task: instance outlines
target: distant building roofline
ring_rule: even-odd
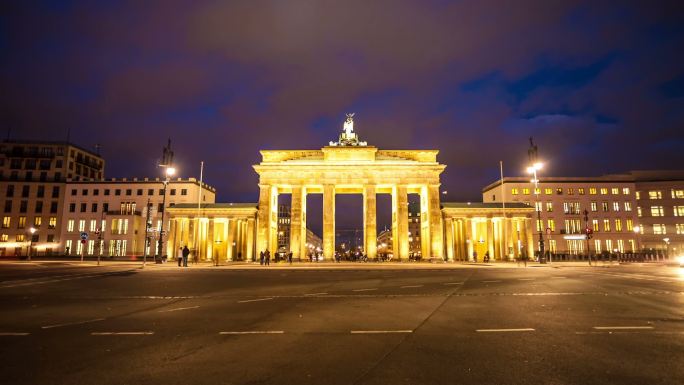
[[[5,139],[0,143],[5,144],[20,144],[33,145],[60,145],[73,147],[78,149],[91,155],[99,158],[104,160],[103,156],[96,153],[95,151],[87,149],[79,145],[75,144],[71,142],[63,141],[57,141],[35,140],[7,139]]]

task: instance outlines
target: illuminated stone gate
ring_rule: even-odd
[[[262,163],[253,166],[259,177],[260,190],[258,208],[256,253],[266,250],[277,251],[277,203],[279,194],[291,194],[291,220],[290,247],[294,258],[306,258],[306,223],[307,219],[306,194],[323,194],[323,255],[326,260],[333,259],[335,240],[335,194],[363,194],[364,249],[369,258],[375,258],[377,253],[376,214],[376,194],[392,194],[392,242],[395,258],[406,261],[409,256],[408,213],[408,194],[420,194],[421,250],[423,258],[443,259],[444,252],[442,218],[440,207],[440,175],[447,166],[437,163],[438,150],[381,150],[360,141],[353,131],[353,114],[348,114],[338,142],[333,142],[319,150],[283,150],[261,151]]]

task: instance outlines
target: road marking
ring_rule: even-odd
[[[26,336],[30,334],[31,333],[19,332],[0,332],[0,336]]]
[[[525,278],[521,279],[517,279],[520,281],[532,281],[536,279],[534,278]]]
[[[92,332],[91,335],[96,336],[101,336],[120,335],[152,335],[155,333],[151,331],[142,331],[140,332]]]
[[[40,328],[44,329],[48,329],[60,327],[64,326],[77,325],[95,322],[102,321],[106,319],[104,318],[100,318],[96,319],[81,321],[67,323],[50,325],[43,326]]]
[[[273,298],[271,297],[269,298],[262,298],[258,299],[246,300],[238,301],[238,303],[244,303],[253,302],[262,301],[273,300]]]
[[[502,282],[499,280],[488,280],[484,281],[481,282],[485,283],[491,283]]]
[[[535,331],[535,329],[531,328],[513,328],[511,329],[477,329],[476,332],[524,332]]]
[[[172,312],[184,310],[193,309],[199,308],[201,306],[194,306],[190,307],[186,307],[176,308],[165,310],[161,310],[157,312]]]
[[[304,296],[313,296],[322,295],[326,295],[329,293],[323,292],[319,292],[321,293],[316,293],[304,294]]]
[[[408,285],[404,286],[401,286],[401,288],[419,288],[424,286],[422,285]]]
[[[372,291],[377,290],[377,288],[376,288],[369,288],[365,289],[355,289],[351,291],[357,292]]]
[[[599,330],[651,330],[655,328],[652,326],[596,326],[592,329]]]
[[[280,330],[272,330],[270,331],[223,331],[218,333],[221,335],[240,335],[259,334],[284,334],[284,331]]]
[[[350,333],[353,334],[383,334],[402,333],[411,333],[414,331],[412,330],[351,330]]]
[[[448,283],[443,283],[443,285],[459,285],[465,283],[463,282],[446,282]]]

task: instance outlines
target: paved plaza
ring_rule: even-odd
[[[684,380],[684,269],[661,265],[617,265],[596,267],[563,265],[546,266],[423,264],[280,265],[265,269],[257,265],[232,265],[228,267],[153,265],[141,270],[138,263],[109,263],[99,267],[90,263],[6,262],[0,268],[0,350],[3,360],[0,382],[10,384],[64,384],[85,383],[112,384],[440,384],[679,384]]]

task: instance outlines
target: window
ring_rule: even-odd
[[[624,211],[628,212],[632,211],[632,207],[631,202],[624,202]]]
[[[132,194],[132,189],[126,189],[126,196],[131,196]]]
[[[143,194],[143,189],[138,189],[137,188],[136,193],[138,196],[142,196]]]
[[[662,217],[664,214],[663,206],[651,206],[651,216],[656,217]]]
[[[0,242],[8,242],[9,239],[8,234],[4,234],[0,235]]]
[[[92,203],[91,206],[91,211],[92,213],[96,213],[98,210],[98,204],[96,203]]]
[[[9,228],[11,224],[11,217],[5,216],[7,217],[3,217],[2,226],[2,228]]]
[[[671,191],[671,195],[673,199],[684,199],[684,189],[676,189],[678,190],[672,189]]]
[[[545,188],[544,191],[545,194],[548,195],[552,195],[553,191],[552,188]]]
[[[187,189],[181,189],[181,196],[186,196],[188,191]]]
[[[600,194],[603,195],[607,195],[608,193],[608,188],[600,188]]]
[[[159,189],[159,191],[158,195],[162,196],[164,195],[164,191],[163,189]]]
[[[563,222],[565,223],[565,232],[568,234],[579,234],[583,233],[583,229],[581,223],[579,219],[567,219]]]
[[[38,217],[34,217],[33,226],[37,228],[39,228],[41,226],[42,222],[42,217],[36,216]]]
[[[620,211],[620,206],[619,202],[613,202],[613,211],[618,212]]]
[[[149,196],[153,196],[154,194],[154,189],[148,189],[147,194]],[[516,190],[516,195],[517,193],[517,189],[513,189]]]
[[[631,219],[626,219],[626,227],[627,231],[633,231],[634,229],[633,224],[633,220]]]
[[[69,232],[73,232],[74,230],[74,219],[69,219],[67,223],[67,231]]]
[[[662,192],[660,191],[649,191],[649,199],[653,200],[662,199]]]
[[[56,201],[52,201],[51,204],[50,209],[50,213],[52,214],[56,214],[58,211],[58,202]]]
[[[602,211],[605,212],[609,212],[609,206],[608,202],[602,202]]]
[[[597,239],[594,241],[595,245],[595,251],[596,253],[600,253],[602,249],[602,244],[600,240]]]
[[[81,203],[80,208],[80,212],[82,212],[82,213],[87,211],[87,203]]]
[[[93,232],[97,230],[97,220],[93,219],[91,219],[90,224],[90,231]]]
[[[101,190],[97,189],[94,189],[93,191],[93,195],[95,196],[99,196],[99,191]]]
[[[597,202],[591,202],[590,204],[591,210],[592,212],[596,212],[597,210]]]
[[[675,225],[676,229],[676,234],[684,234],[684,224],[677,224]]]
[[[16,226],[20,229],[24,229],[26,226],[26,217],[24,216],[20,216],[18,219],[18,226]]]
[[[622,189],[623,195],[629,195],[630,193],[630,189],[627,187],[625,187]]]
[[[10,200],[6,200],[8,201],[5,201],[4,211],[7,213],[8,213],[12,211],[12,201]]]
[[[674,216],[680,216],[678,217],[684,216],[684,206],[674,206],[673,208]]]
[[[553,212],[553,202],[546,202],[546,211],[549,212]]]
[[[618,195],[619,193],[619,188],[615,187],[611,189],[611,193],[614,195]]]
[[[162,203],[159,203],[158,206],[157,212],[160,213],[162,213],[164,210],[164,208]]]
[[[57,225],[57,217],[51,217],[49,218],[48,227],[50,229],[55,229]]]
[[[665,224],[653,224],[653,234],[660,235],[665,235],[666,233],[666,228]]]
[[[552,231],[550,232],[555,232],[555,221],[553,219],[549,219],[547,222],[547,227]]]
[[[578,202],[565,202],[563,203],[564,213],[567,214],[571,214],[575,215],[580,214],[580,203]]]
[[[30,186],[26,185],[22,187],[22,197],[24,198],[28,198],[29,196],[30,190]]]
[[[121,194],[121,189],[115,189],[115,194],[116,196],[120,196]]]
[[[13,197],[14,195],[14,185],[9,185],[7,186],[6,197]]]
[[[567,188],[567,195],[574,195],[574,188]]]
[[[73,212],[72,213],[76,211],[76,204],[74,203],[70,203],[69,206],[69,212]]]
[[[79,222],[78,231],[81,232],[85,231],[85,220],[81,219]]]
[[[536,231],[539,232],[544,231],[543,226],[543,220],[536,220]]]
[[[109,196],[110,194],[110,189],[104,189],[104,194],[105,196]]]
[[[610,221],[609,219],[605,219],[604,218],[603,223],[604,232],[610,232]]]
[[[171,196],[175,196],[176,194],[176,189],[172,189],[171,188],[170,193]]]
[[[87,189],[83,189],[82,191],[82,195],[85,196],[89,195],[88,194],[88,190]]]
[[[581,195],[585,195],[585,189],[583,188],[578,188],[578,194]]]
[[[640,192],[638,191],[635,192],[636,198],[637,200],[641,199],[640,196]]]
[[[23,234],[17,234],[15,238],[16,242],[25,242],[25,235]]]
[[[615,231],[617,232],[621,232],[622,230],[622,223],[621,219],[615,219]]]
[[[48,234],[47,237],[47,242],[51,243],[54,242],[54,234]]]
[[[563,193],[563,189],[559,187],[559,188],[556,189],[556,194],[558,195],[562,195]]]
[[[109,210],[109,204],[107,203],[103,203],[103,212],[108,212]]]
[[[540,202],[535,202],[535,211],[542,211],[542,204],[544,203]]]
[[[21,201],[20,204],[20,213],[26,213],[27,211],[28,202],[26,201]]]
[[[642,211],[641,207],[637,207],[637,215],[638,217],[642,217]]]
[[[45,187],[43,186],[38,186],[37,189],[36,196],[39,198],[43,198],[45,194]]]
[[[71,196],[75,196],[77,195],[77,191],[76,189],[72,189],[71,192]]]
[[[118,218],[116,218],[112,220],[112,228],[111,233],[114,234],[123,235],[127,234],[128,226],[128,219]]]
[[[57,198],[59,197],[60,187],[58,186],[53,186],[52,191],[52,198]]]
[[[41,201],[37,201],[35,205],[35,213],[42,213],[43,209],[43,202]]]

